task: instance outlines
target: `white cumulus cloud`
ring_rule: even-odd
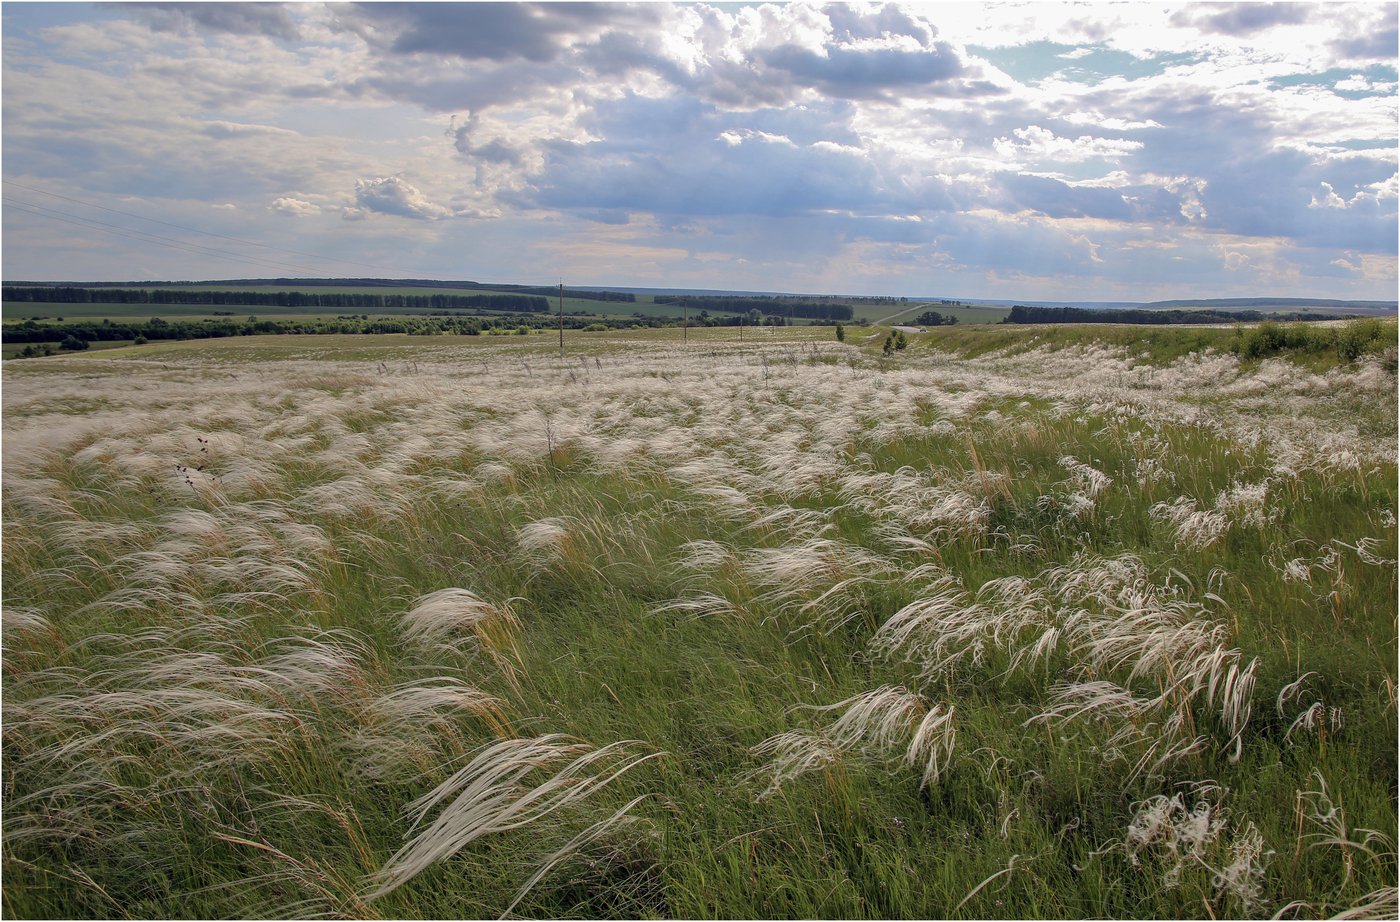
[[[453,212],[449,209],[432,202],[416,187],[397,176],[356,180],[356,202],[364,210],[423,220],[435,220],[451,216]]]
[[[998,138],[993,145],[998,154],[1008,158],[1039,160],[1052,159],[1061,162],[1072,163],[1101,158],[1106,159],[1116,159],[1142,149],[1145,145],[1139,141],[1082,136],[1075,138],[1059,137],[1049,130],[1036,125],[1013,130],[1015,140],[1005,137]]]
[[[292,197],[279,197],[272,202],[270,206],[271,210],[277,213],[294,217],[303,217],[318,214],[321,210],[319,206],[311,202]]]

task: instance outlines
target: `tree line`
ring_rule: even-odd
[[[849,305],[814,301],[802,301],[786,298],[762,297],[714,296],[699,297],[679,295],[656,295],[653,299],[655,304],[680,304],[686,301],[693,310],[720,311],[738,313],[758,312],[767,316],[778,316],[831,321],[850,321],[853,317],[853,310]]]
[[[163,289],[221,285],[242,289],[250,286],[295,288],[318,287],[379,288],[404,288],[408,287],[475,290],[484,289],[529,295],[558,296],[558,287],[509,284],[490,284],[473,281],[452,280],[356,278],[280,278],[267,279],[232,279],[209,281],[160,281],[75,283],[67,285],[22,281],[13,284],[20,287],[65,287],[95,289]],[[635,303],[636,295],[624,292],[565,289],[565,297],[578,299]]]
[[[1266,314],[1256,311],[1103,309],[1093,310],[1065,307],[1029,307],[1015,304],[1002,323],[1013,324],[1116,323],[1152,325],[1197,324],[1224,324],[1258,322],[1266,320],[1283,320],[1310,321],[1343,319],[1341,315],[1312,313]]]
[[[604,301],[605,302],[635,303],[636,297],[634,293],[610,291],[597,291],[565,288],[563,293],[564,297],[572,299]],[[524,295],[537,295],[550,298],[559,296],[559,289],[546,286],[525,287],[507,286],[499,286]]]
[[[343,316],[334,318],[287,319],[231,318],[166,320],[158,317],[143,321],[102,320],[54,323],[29,320],[3,326],[0,342],[37,345],[62,341],[64,349],[82,349],[92,342],[180,340],[258,335],[342,334],[477,335],[484,333],[558,328],[560,321],[557,315],[539,314],[515,316],[451,316],[431,315],[388,317]],[[680,326],[681,319],[656,317],[601,318],[594,315],[567,315],[562,319],[565,329],[604,330],[622,328]],[[754,315],[692,318],[691,326],[787,325],[783,317],[760,318]]]
[[[260,292],[236,291],[208,291],[173,289],[115,289],[68,286],[48,286],[30,287],[4,286],[3,301],[31,303],[92,303],[194,305],[308,308],[398,309],[409,308],[436,309],[481,309],[518,312],[549,312],[549,301],[544,297],[520,294],[424,295],[353,293],[307,293],[295,291]]]

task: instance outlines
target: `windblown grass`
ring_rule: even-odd
[[[12,363],[4,367],[4,910],[10,917],[641,917],[1392,917],[1396,911],[1396,447],[1394,370],[1373,354],[1324,368],[1277,358],[1246,362],[1224,349],[1151,346],[1075,331],[1075,342],[939,352],[919,344],[888,361],[799,328],[739,342],[708,330],[683,349],[652,331],[599,335],[561,361],[537,336],[458,344],[202,343],[108,356]]]

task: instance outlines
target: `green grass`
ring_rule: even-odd
[[[111,341],[94,341],[89,344],[88,352],[123,348],[131,346],[134,341],[128,340],[115,340]],[[0,357],[7,359],[16,358],[28,344],[24,343],[5,343],[0,345]],[[60,355],[66,355],[79,354],[59,351],[59,340],[48,343],[40,343],[32,344],[39,348],[47,344]]]
[[[1297,323],[1281,325],[1267,323],[1257,326],[1165,326],[1070,324],[952,326],[935,328],[924,334],[910,334],[912,348],[953,352],[968,359],[996,353],[1013,357],[1037,349],[1061,349],[1107,345],[1119,347],[1143,363],[1160,367],[1194,353],[1234,351],[1248,362],[1280,354],[1315,371],[1323,372],[1361,354],[1376,354],[1389,350],[1393,357],[1396,344],[1396,323],[1367,317],[1342,323]],[[1346,345],[1339,351],[1339,337]],[[1270,337],[1269,330],[1280,331]]]
[[[855,315],[858,319],[870,322],[888,319],[887,323],[909,325],[914,325],[916,320],[923,312],[934,311],[945,317],[956,317],[959,324],[981,324],[998,323],[1010,313],[1009,308],[992,305],[958,303],[954,306],[936,302],[910,302],[906,304],[869,306],[860,304],[855,307]]]
[[[1396,481],[1393,426],[1359,438],[1324,406],[1299,429],[1277,427],[1246,399],[1126,384],[1112,397],[1045,368],[1045,354],[995,365],[956,355],[1022,346],[998,329],[933,331],[890,361],[818,327],[772,331],[648,330],[568,335],[562,363],[553,337],[258,337],[142,346],[74,360],[6,364],[5,721],[4,912],[10,918],[314,916],[468,918],[499,916],[549,855],[565,853],[513,907],[520,917],[963,918],[1224,917],[1329,916],[1396,882]],[[370,882],[411,833],[404,809],[498,740],[561,734],[651,759],[544,819],[481,837],[374,900]],[[1123,612],[1178,612],[1181,624],[1212,626],[1256,682],[1236,762],[1219,705],[1179,688],[1169,709],[1206,741],[1156,770],[1133,770],[1168,733],[1160,713],[1041,721],[1063,682],[1111,681],[1148,698],[1189,661],[1092,656],[1073,625],[1105,630]],[[832,735],[846,708],[819,710],[890,685],[955,711],[956,742],[933,785],[903,759],[910,717],[885,742],[849,743],[821,767],[777,784],[763,744],[793,730]],[[935,657],[932,646],[880,647],[881,632],[906,605],[943,594],[986,609],[987,625]],[[475,592],[497,612],[450,643],[412,641],[400,620],[423,596],[452,587]],[[496,703],[377,718],[391,690],[426,680],[462,682]],[[1171,822],[1134,841],[1151,798],[1214,823],[1193,850]],[[1222,517],[1222,533],[1197,544],[1160,509],[1185,496]],[[1375,399],[1359,367],[1340,366],[1333,390]],[[1016,660],[1053,623],[1067,639],[1041,660]],[[664,607],[706,592],[730,608],[699,616]],[[1167,367],[1179,330],[1165,343],[1119,342]],[[1005,598],[975,594],[986,583],[1016,575],[1026,582]],[[990,626],[1023,602],[1039,613],[1013,629]],[[538,522],[560,523],[556,543],[522,540]],[[1217,871],[1241,870],[1257,889],[1224,886]],[[696,541],[717,542],[718,553],[689,568]],[[721,484],[742,494],[739,507],[708,491]],[[1314,700],[1322,719],[1293,726]],[[562,762],[527,777],[542,786]],[[1307,676],[1279,710],[1279,692]]]
[[[174,318],[214,319],[220,316],[255,316],[266,319],[300,319],[332,317],[350,313],[368,313],[372,316],[401,316],[428,313],[428,308],[379,309],[373,310],[347,308],[337,310],[314,307],[299,308],[249,305],[147,304],[8,302],[0,303],[0,315],[7,324],[39,316],[50,321],[62,316],[65,320]],[[492,289],[458,289],[448,288],[264,285],[227,286],[214,284],[181,286],[175,290],[201,291],[243,291],[267,294],[288,291],[309,294],[352,294],[430,296],[436,294],[459,296],[519,293]],[[921,302],[905,304],[869,304],[851,301],[856,320],[870,323],[897,313],[911,320],[926,310],[935,310],[957,317],[961,323],[998,323],[1010,309],[983,305],[952,306]],[[638,294],[635,302],[618,302],[564,297],[564,311],[571,314],[588,313],[610,317],[629,317],[638,312],[644,316],[680,319],[686,311],[680,303],[656,303],[651,295]],[[558,308],[558,297],[547,297],[551,313]],[[729,312],[713,312],[720,317]],[[799,317],[796,323],[807,323]]]

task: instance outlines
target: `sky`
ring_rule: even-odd
[[[1394,300],[1397,290],[1397,19],[1396,3],[616,4],[439,3],[309,4],[4,2],[3,15],[3,273],[5,280],[131,280],[354,276],[1031,300],[1105,300],[1277,296]]]

